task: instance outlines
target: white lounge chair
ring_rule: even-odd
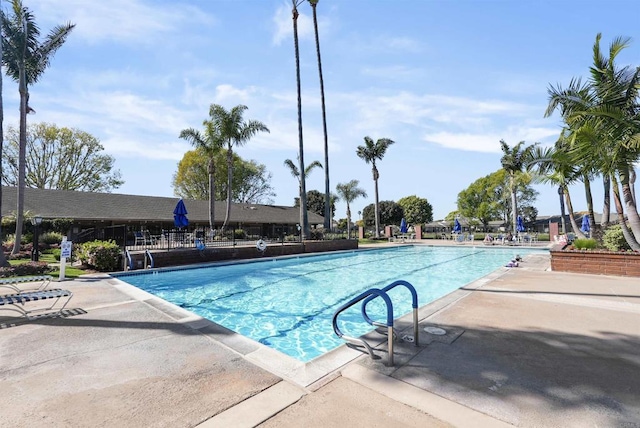
[[[26,291],[32,291],[45,290],[49,285],[53,278],[49,275],[42,275],[38,276],[30,276],[7,278],[0,279],[0,287],[9,288],[17,293],[20,293]]]
[[[73,295],[72,291],[60,289],[52,289],[40,291],[25,292],[0,296],[0,309],[10,310],[18,313],[28,319],[33,319],[45,316],[59,315],[69,302]],[[50,299],[55,299],[51,305],[47,307],[32,309],[25,308],[25,304],[42,300],[47,300]],[[66,298],[63,302],[62,306],[52,312],[39,314],[34,316],[30,314],[51,311],[62,298]]]

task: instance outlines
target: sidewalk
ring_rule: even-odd
[[[311,383],[300,383],[264,348],[140,292],[132,293],[114,280],[97,275],[59,284],[75,292],[71,307],[79,311],[68,318],[39,320],[0,330],[0,381],[3,385],[0,406],[4,411],[3,427],[93,426],[100,427],[169,427],[262,426],[266,427],[395,426],[564,426],[640,426],[640,281],[636,279],[548,272],[548,254],[528,256],[518,269],[503,269],[421,310],[419,347],[399,340],[395,349],[395,367],[388,367],[384,343],[376,349],[377,360],[350,350],[357,358]],[[425,332],[425,326],[445,329],[443,337]],[[322,362],[297,368],[310,375]],[[411,326],[404,319],[397,322],[397,331]]]

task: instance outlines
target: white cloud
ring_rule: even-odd
[[[280,45],[283,41],[293,37],[292,6],[289,1],[278,7],[272,20],[274,24],[274,34],[272,39],[273,45]],[[304,13],[301,7],[299,5],[298,10],[297,28],[299,40],[310,39],[314,39],[314,34],[313,21],[312,17]],[[321,26],[319,22],[319,27]]]
[[[114,40],[131,45],[146,45],[158,41],[158,37],[163,34],[174,33],[184,26],[198,24],[212,25],[216,22],[214,17],[193,6],[173,2],[164,4],[154,2],[138,0],[111,0],[107,2],[82,0],[34,0],[29,4],[40,24],[57,25],[64,22],[76,23],[76,27],[73,31],[74,37],[92,43],[100,42],[106,40]]]

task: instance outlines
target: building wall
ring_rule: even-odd
[[[566,251],[556,250],[551,250],[551,267],[553,271],[560,271],[576,273],[640,277],[640,253],[624,252],[626,253],[619,253],[599,251],[588,251],[570,250]]]

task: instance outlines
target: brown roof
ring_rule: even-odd
[[[27,188],[25,190],[24,211],[47,219],[66,218],[81,221],[108,221],[119,222],[126,221],[173,222],[173,211],[179,198],[143,196],[133,195]],[[257,224],[294,224],[299,223],[300,212],[298,207],[236,203],[231,205],[230,221],[234,223]],[[191,223],[208,223],[208,201],[185,199],[184,203],[188,212],[187,217]],[[17,187],[2,187],[2,215],[6,216],[16,211],[17,197]],[[226,207],[226,201],[215,201],[215,224],[223,223]],[[323,217],[312,212],[308,212],[309,225],[323,224]]]

